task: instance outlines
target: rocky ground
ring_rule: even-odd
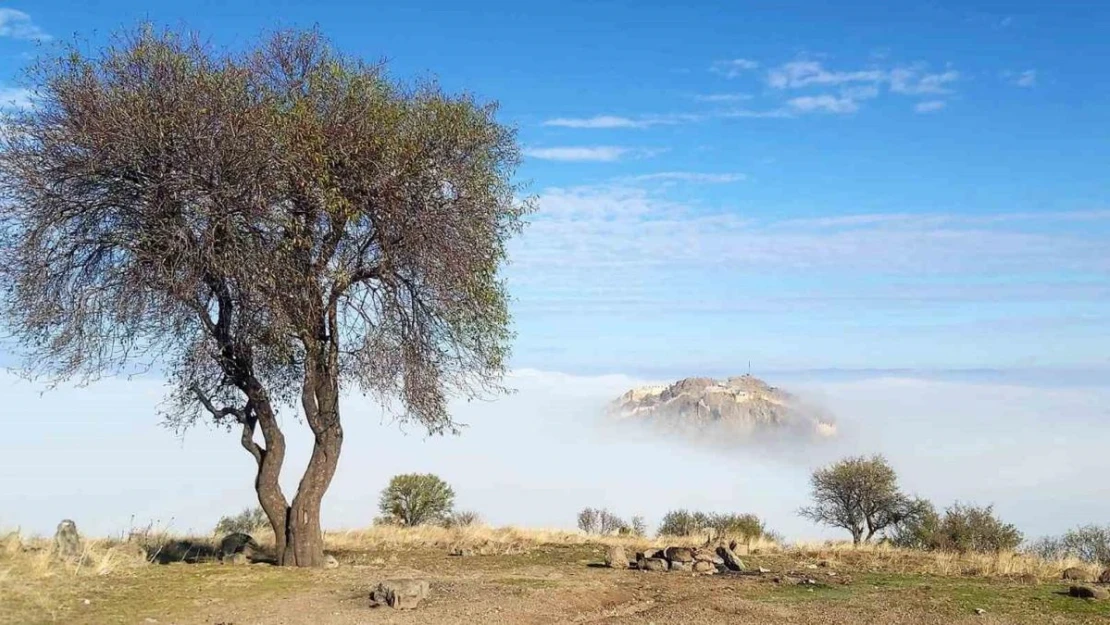
[[[1110,621],[1110,602],[1067,597],[1069,582],[877,572],[862,559],[816,560],[800,554],[742,555],[749,573],[699,574],[682,571],[656,572],[607,568],[608,549],[600,545],[554,545],[533,547],[512,555],[451,556],[445,549],[371,550],[354,549],[336,552],[339,568],[314,570],[283,569],[264,564],[240,565],[211,563],[154,565],[91,576],[56,575],[35,581],[35,591],[0,595],[0,623],[239,625],[344,625],[385,623],[510,623],[514,624],[601,623],[859,624],[870,623],[1101,623]],[[430,596],[411,611],[371,606],[371,594],[383,579],[416,578],[429,581]],[[771,572],[752,575],[761,567]]]

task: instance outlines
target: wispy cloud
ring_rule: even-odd
[[[715,62],[711,67],[711,71],[723,75],[728,78],[734,78],[752,70],[756,69],[760,66],[758,62],[748,59],[739,58]]]
[[[890,90],[895,93],[910,95],[946,94],[952,93],[951,84],[959,79],[960,73],[954,70],[949,70],[939,73],[929,73],[922,70],[921,66],[911,66],[907,67],[898,67],[891,70],[889,76]]]
[[[874,69],[847,72],[829,71],[824,68],[821,63],[814,61],[793,61],[774,68],[768,72],[767,81],[770,86],[777,89],[797,88],[815,85],[832,86],[855,82],[874,83],[882,81],[886,75],[882,70]]]
[[[30,108],[33,104],[33,94],[30,90],[22,88],[4,87],[0,87],[0,110],[6,110]]]
[[[946,101],[940,100],[931,100],[917,103],[914,107],[915,112],[920,113],[928,113],[940,111],[945,108],[947,104]]]
[[[34,23],[28,14],[18,10],[9,8],[0,8],[0,37],[9,37],[22,40],[43,41],[51,39],[49,35]]]
[[[1036,69],[1029,69],[1017,73],[1009,72],[1004,74],[1010,81],[1015,86],[1026,88],[1031,88],[1037,85],[1038,76]]]
[[[818,112],[823,112],[839,114],[847,114],[856,112],[859,108],[858,104],[850,98],[827,95],[805,96],[793,98],[787,101],[787,105],[792,109],[803,113]]]
[[[653,115],[634,118],[609,115],[603,115],[581,118],[569,118],[565,117],[550,119],[543,122],[542,126],[584,129],[645,128],[660,125],[669,125],[697,121],[701,119],[701,115],[691,114],[669,114],[667,115]]]
[[[629,157],[646,158],[658,155],[667,150],[663,149],[641,148],[632,148],[617,146],[559,146],[555,147],[539,147],[527,148],[523,150],[524,156],[542,160],[573,162],[614,162]]]
[[[714,173],[671,171],[634,176],[627,179],[634,182],[662,181],[669,182],[710,183],[710,184],[739,182],[747,179],[747,175],[740,173]]]
[[[695,95],[694,99],[699,102],[720,103],[734,102],[750,100],[754,97],[750,94],[742,93],[719,93],[717,94],[703,94]]]

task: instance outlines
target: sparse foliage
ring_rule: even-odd
[[[753,514],[717,513],[692,512],[684,509],[670,511],[664,515],[658,531],[659,536],[691,536],[711,529],[719,538],[734,538],[748,541],[759,540],[767,530],[763,521]]]
[[[606,509],[595,509],[587,507],[578,514],[577,520],[578,528],[588,534],[596,534],[605,535],[617,533],[627,533],[631,531],[630,526],[622,519]]]
[[[214,532],[219,535],[240,532],[250,534],[258,531],[259,529],[268,527],[269,523],[264,511],[259,507],[247,508],[235,515],[221,517],[216,526]]]
[[[708,516],[703,513],[680,509],[667,512],[661,521],[657,533],[661,536],[690,536],[708,527]]]
[[[444,526],[448,528],[464,527],[468,527],[481,524],[481,517],[477,512],[471,511],[457,511],[449,514],[445,517]]]
[[[454,500],[454,493],[452,488],[440,478],[432,474],[404,474],[394,476],[387,487],[381,493],[379,508],[383,516],[394,520],[396,524],[409,527],[432,523],[443,523],[449,516],[452,511]]]
[[[909,503],[906,515],[887,531],[887,537],[891,544],[900,548],[924,550],[931,550],[936,548],[936,541],[941,525],[941,518],[933,504],[927,500],[917,499]]]
[[[199,37],[142,26],[95,53],[76,42],[31,70],[35,107],[4,115],[0,137],[0,311],[24,352],[27,373],[84,380],[155,365],[167,373],[172,389],[165,422],[182,429],[203,418],[240,431],[240,442],[255,460],[257,496],[275,534],[277,559],[283,564],[321,566],[324,559],[319,506],[335,472],[343,440],[339,406],[340,387],[398,399],[401,415],[437,434],[456,430],[446,405],[450,393],[472,396],[499,391],[511,337],[505,287],[499,276],[508,238],[520,228],[526,208],[517,201],[513,173],[520,157],[513,131],[495,120],[495,107],[444,93],[433,84],[399,85],[380,67],[338,53],[316,32],[280,32],[256,45],[225,52],[208,47]],[[286,441],[276,413],[282,407],[298,410],[315,444],[295,497],[290,502],[279,483]]]
[[[870,458],[860,457],[851,457],[814,472],[811,479],[813,505],[799,510],[800,515],[819,523],[848,530],[852,535],[853,543],[868,542],[879,532],[895,526],[913,512],[913,502],[898,490],[896,474],[884,457],[876,455]]]
[[[641,537],[646,536],[647,532],[647,525],[645,519],[641,516],[633,516],[631,519],[630,528],[631,532],[634,536]]]

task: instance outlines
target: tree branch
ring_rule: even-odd
[[[216,408],[207,394],[202,391],[198,385],[194,384],[191,389],[205,409],[209,411],[217,420],[231,416],[235,416],[237,422],[242,425],[241,444],[255,459],[258,464],[262,463],[266,450],[256,443],[253,439],[257,418],[254,414],[251,402],[249,400],[243,408],[231,407]]]

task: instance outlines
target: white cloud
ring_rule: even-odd
[[[28,14],[21,11],[9,8],[0,8],[0,37],[9,37],[22,40],[43,41],[51,39],[49,35],[39,27],[35,25]]]
[[[744,101],[752,99],[753,95],[742,93],[720,93],[718,94],[703,94],[695,95],[694,99],[700,102],[708,102],[712,103]]]
[[[769,71],[767,81],[770,86],[777,89],[798,88],[814,85],[832,86],[855,82],[870,83],[878,83],[885,79],[885,73],[877,69],[872,69],[848,72],[827,71],[820,62],[803,60],[786,63]]]
[[[795,97],[787,101],[787,105],[794,110],[805,113],[814,112],[823,112],[839,114],[855,113],[858,109],[858,104],[850,98],[833,96],[827,95]]]
[[[638,128],[643,127],[647,124],[625,117],[604,115],[587,118],[558,118],[547,120],[543,122],[544,126],[575,128]]]
[[[728,78],[734,78],[748,71],[753,70],[759,67],[759,63],[748,59],[740,58],[717,62],[711,67],[711,71],[721,74]]]
[[[914,107],[915,112],[920,113],[928,113],[940,111],[947,106],[946,101],[940,100],[931,100],[917,103]]]
[[[33,93],[29,90],[24,88],[0,87],[0,110],[22,109],[31,107],[33,103]]]
[[[742,181],[747,179],[747,175],[740,173],[709,173],[693,172],[671,171],[635,176],[628,179],[632,181],[654,181],[677,182],[706,183],[729,183]]]
[[[584,118],[556,118],[544,121],[543,126],[583,129],[643,128],[659,125],[667,125],[699,121],[703,116],[692,114],[669,114],[667,115],[652,115],[636,118],[608,115],[601,115]]]
[[[1028,88],[1036,86],[1037,82],[1037,73],[1035,69],[1030,69],[1021,72],[1013,78],[1012,83],[1017,86]]]
[[[942,94],[950,94],[952,90],[949,85],[959,79],[960,73],[954,70],[949,70],[939,73],[928,73],[923,71],[920,65],[905,67],[898,67],[891,70],[889,77],[891,92],[909,95]]]
[[[523,151],[524,155],[536,159],[557,161],[608,162],[617,161],[627,156],[633,155],[642,156],[652,156],[659,153],[659,150],[635,150],[630,148],[615,146],[581,146],[571,147],[528,148]]]
[[[784,108],[776,108],[772,109],[761,110],[743,109],[733,109],[725,111],[719,113],[718,116],[724,118],[789,118],[795,116],[792,112]]]

